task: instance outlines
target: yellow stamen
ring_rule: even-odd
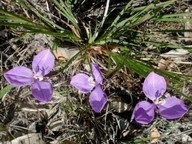
[[[94,86],[95,86],[95,81],[94,83],[93,77],[89,77],[88,82],[89,80],[89,85]]]
[[[165,100],[161,100],[157,99],[155,102],[155,104],[164,104],[165,102]]]
[[[38,79],[39,76],[36,74],[35,73],[33,77],[36,79]]]
[[[34,74],[34,76],[32,76],[36,79],[39,79],[41,82],[43,79],[44,78],[37,75],[39,74]]]

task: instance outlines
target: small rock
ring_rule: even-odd
[[[183,134],[182,134],[181,138],[182,136],[182,143],[192,143],[192,139],[189,135]]]

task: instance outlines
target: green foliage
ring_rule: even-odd
[[[67,3],[71,5],[73,5],[77,4],[78,0],[67,0]]]
[[[23,33],[34,33],[32,34],[39,33],[51,35],[57,37],[62,37],[63,40],[70,41],[81,41],[81,38],[80,38],[73,33],[73,32],[66,28],[64,28],[60,26],[51,20],[42,15],[29,0],[24,1],[20,0],[14,2],[17,3],[26,10],[38,19],[39,23],[35,22],[34,23],[32,19],[29,19],[24,17],[8,11],[4,9],[0,8],[0,26],[2,26],[2,25],[11,27],[13,31]],[[69,12],[69,9],[66,8],[68,13],[64,16],[68,17],[66,18],[72,20],[71,16]],[[53,1],[55,2],[57,0]],[[20,28],[19,30],[17,29]]]
[[[120,143],[122,144],[141,144],[146,143],[152,140],[160,138],[158,137],[147,137],[149,138],[143,138],[137,139],[130,141]]]
[[[157,3],[155,2],[149,4],[145,6],[133,7],[134,0],[129,1],[121,11],[114,17],[115,8],[110,8],[110,1],[106,0],[105,8],[103,13],[103,17],[96,19],[89,19],[89,21],[85,21],[81,18],[80,14],[74,13],[74,10],[80,2],[80,0],[67,0],[67,2],[62,0],[51,0],[56,12],[51,14],[54,16],[51,19],[42,14],[29,0],[18,0],[14,1],[36,18],[39,21],[35,23],[33,19],[27,18],[11,12],[4,9],[0,8],[0,25],[9,26],[13,31],[30,34],[40,33],[54,36],[63,41],[67,41],[76,45],[81,48],[79,52],[67,62],[56,67],[62,70],[68,67],[77,57],[82,55],[89,51],[94,46],[103,46],[103,50],[108,56],[108,63],[115,65],[118,70],[125,65],[128,68],[130,72],[139,74],[144,77],[153,70],[163,76],[172,83],[177,84],[192,77],[189,76],[176,74],[160,70],[154,67],[151,63],[157,63],[158,60],[154,58],[150,58],[150,63],[144,62],[139,57],[149,58],[148,56],[142,53],[150,45],[158,47],[160,53],[164,49],[178,49],[180,48],[192,51],[192,48],[186,47],[181,45],[177,45],[166,42],[162,39],[169,36],[161,36],[154,34],[148,34],[138,31],[138,27],[139,27],[147,22],[171,22],[182,23],[188,21],[192,21],[192,19],[184,19],[182,16],[191,15],[192,13],[188,12],[184,13],[162,14],[164,10],[178,0],[169,0]],[[158,30],[157,28],[156,32],[169,33],[169,32],[176,33],[180,33],[184,36],[183,32],[191,32],[191,29],[164,29]],[[105,49],[104,45],[117,46],[121,52],[112,54],[111,50]],[[147,39],[153,37],[157,37],[163,41],[158,42]],[[58,44],[54,43],[52,50],[56,48]],[[175,90],[179,93],[189,99],[189,98],[177,90]],[[179,36],[174,36],[175,38],[179,38]]]
[[[0,90],[0,99],[13,88],[13,85],[7,85],[7,86]]]

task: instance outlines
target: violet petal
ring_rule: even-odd
[[[32,95],[39,101],[43,102],[47,102],[51,100],[53,92],[53,88],[51,84],[49,82],[45,81],[38,81],[32,84]]]
[[[34,79],[33,78],[33,73],[30,69],[23,66],[19,66],[15,67],[10,70],[4,74],[5,79],[11,84],[15,86],[24,86],[32,83]]]
[[[91,63],[92,65],[92,73],[94,78],[97,83],[98,84],[102,84],[103,82],[103,76],[98,66],[99,65],[97,65],[93,63]]]
[[[176,119],[182,117],[186,112],[187,114],[188,109],[187,108],[183,102],[183,101],[177,98],[173,97],[168,97],[164,100],[165,102],[161,104],[157,104],[157,106],[159,109],[159,114],[163,117],[167,119]]]
[[[137,122],[143,124],[148,124],[154,119],[154,115],[155,107],[157,107],[153,104],[146,101],[142,101],[140,102],[136,105],[136,106],[134,110],[134,117],[136,121]]]
[[[164,77],[161,76],[153,72],[151,72],[146,78],[144,81],[143,87],[143,91],[146,96],[153,101],[154,101],[159,98],[165,93],[166,89],[166,82],[164,78]]]
[[[100,85],[97,85],[90,95],[89,98],[89,102],[91,107],[94,111],[98,113],[101,112],[107,101],[107,96],[105,92],[103,90]]]
[[[53,68],[54,66],[55,58],[54,56],[49,49],[45,49],[47,50],[44,50],[37,54],[34,58],[32,64],[32,68],[34,73],[38,74],[38,76],[44,76],[50,72]]]
[[[89,82],[89,78],[90,78],[88,75],[81,73],[77,74],[76,75],[72,77],[70,84],[76,88],[83,93],[87,93],[91,91],[94,87],[96,85],[92,85],[91,82],[90,80]]]

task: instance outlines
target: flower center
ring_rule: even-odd
[[[89,83],[89,85],[94,86],[95,86],[95,80],[94,82],[93,77],[89,77],[88,81]]]
[[[161,104],[161,105],[165,104],[165,100],[163,99],[164,100],[157,99],[155,102],[155,104]]]
[[[34,76],[34,78],[39,80],[40,81],[44,80],[43,79],[43,77],[38,75],[39,74],[34,74],[33,78]]]

